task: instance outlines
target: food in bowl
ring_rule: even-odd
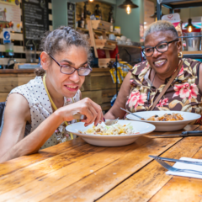
[[[140,133],[136,131],[134,131],[133,127],[129,124],[123,124],[125,125],[117,124],[116,124],[109,126],[99,124],[98,126],[94,126],[88,129],[84,132],[82,133],[86,134],[104,135],[114,135],[112,136],[126,135],[131,134],[129,135],[138,134]],[[83,132],[79,131],[81,133]]]
[[[146,119],[149,121],[177,121],[184,120],[184,119],[180,113],[176,113],[168,114],[167,113],[162,116],[155,115],[150,117],[151,118]]]

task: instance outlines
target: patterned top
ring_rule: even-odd
[[[20,94],[24,96],[28,102],[30,110],[31,118],[31,132],[37,128],[41,122],[42,122],[49,116],[53,113],[53,108],[52,110],[51,104],[43,84],[42,77],[38,76],[34,78],[36,79],[30,80],[27,84],[14,88],[9,94],[16,93]],[[69,139],[69,135],[67,131],[65,130],[66,124],[62,123],[55,132],[45,143],[41,148],[41,149],[58,144],[58,143],[66,141]],[[65,98],[64,96],[64,106],[80,100],[80,90],[78,90],[76,94],[73,98]],[[72,120],[74,121],[69,122],[69,124],[76,122],[76,120]]]
[[[201,63],[195,60],[189,59],[183,59],[183,65],[178,75],[174,80],[171,85],[167,90],[167,91],[161,99],[153,110],[157,110],[166,111],[170,110],[177,111],[184,111],[197,113],[202,115],[202,99],[198,84],[199,84],[199,67]],[[151,69],[148,62],[144,61],[134,66],[132,70],[132,75],[130,80],[131,86],[131,90],[128,99],[126,103],[126,107],[129,111],[133,112],[142,111],[149,111],[158,95],[159,95],[166,84],[162,84],[158,89],[153,86],[151,81],[149,80],[149,76]],[[148,100],[148,96],[150,90],[150,97]],[[169,79],[166,79],[167,83]]]

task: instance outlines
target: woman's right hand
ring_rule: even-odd
[[[62,119],[63,123],[65,121],[71,121],[76,118],[74,116],[79,113],[83,115],[84,115],[84,119],[80,120],[83,122],[85,122],[85,126],[87,126],[94,122],[94,125],[96,125],[104,120],[102,110],[100,106],[94,102],[89,98],[85,98],[81,100],[72,104],[65,106],[57,110],[56,113],[59,113],[59,115]]]

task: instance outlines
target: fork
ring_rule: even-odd
[[[163,161],[159,159],[154,157],[155,160],[165,168],[170,171],[177,172],[185,172],[195,174],[202,175],[202,172],[194,170],[188,169],[179,169],[171,166]]]
[[[136,113],[131,113],[131,112],[125,109],[121,108],[120,109],[132,115],[137,117],[142,120],[146,120],[144,118],[140,116],[135,114]]]
[[[119,118],[112,120],[107,120],[103,123],[105,123],[105,125],[110,126],[116,124],[118,122]]]

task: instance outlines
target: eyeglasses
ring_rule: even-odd
[[[53,58],[53,55],[52,57],[49,53],[49,55],[58,65],[59,67],[60,65],[60,72],[64,74],[70,75],[74,73],[76,71],[77,71],[79,76],[85,76],[89,75],[92,70],[92,69],[87,63],[87,66],[85,67],[81,67],[77,69],[71,66],[67,65],[62,65]]]
[[[169,44],[173,42],[178,41],[178,39],[176,39],[168,42],[162,42],[157,45],[154,47],[147,47],[142,49],[143,54],[147,57],[151,57],[153,55],[154,51],[155,48],[158,52],[162,53],[167,51],[168,49]]]

